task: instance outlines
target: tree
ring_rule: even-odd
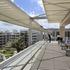
[[[25,48],[25,45],[24,36],[21,37],[17,39],[12,42],[11,47],[16,48],[17,52],[19,52]]]

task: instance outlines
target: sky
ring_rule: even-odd
[[[33,16],[39,15],[45,13],[44,10],[43,3],[42,5],[42,0],[13,0],[14,3],[23,10],[28,14],[28,15]]]
[[[43,5],[42,0],[13,0],[14,3],[24,11],[30,16],[31,16],[31,17],[40,15],[41,17],[42,14],[46,14],[45,13]],[[50,23],[50,25],[47,20],[48,19],[40,19],[42,20],[37,20],[38,23],[46,29],[49,28],[59,28],[59,24],[53,23],[54,24]]]
[[[66,28],[70,28],[70,24],[69,24],[64,27]]]
[[[17,30],[19,32],[21,30],[28,30],[28,28],[23,27],[15,25],[1,21],[0,22],[0,31],[7,31],[14,32],[12,31]]]
[[[44,8],[42,2],[42,0],[10,0],[17,5],[20,9],[24,11],[30,16],[31,16],[31,17],[40,15],[45,14]],[[19,30],[18,31],[22,29],[24,29],[25,31],[26,28],[14,25],[4,22],[0,21],[0,30],[11,30],[11,31],[15,29]],[[51,28],[59,28],[59,24],[54,23],[52,24],[53,23],[48,23],[47,19],[42,19],[44,20],[35,20],[46,29]],[[69,27],[70,29],[70,25],[66,26],[66,28]],[[11,28],[11,26],[12,26],[12,27]]]

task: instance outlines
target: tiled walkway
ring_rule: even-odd
[[[70,70],[70,57],[68,57],[65,55],[65,51],[61,50],[62,49],[58,46],[57,42],[53,42],[51,43],[47,43],[46,45],[40,53],[33,65],[30,70]]]

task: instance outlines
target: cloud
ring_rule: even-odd
[[[1,21],[0,22],[0,31],[8,31],[6,30],[11,31],[16,30],[20,31],[21,30],[25,30],[29,29],[21,26],[20,26],[9,23]]]
[[[33,17],[37,15],[36,14],[35,11],[33,11],[29,13],[29,16]]]
[[[64,27],[66,28],[70,28],[70,24],[69,24]]]
[[[14,2],[14,0],[10,0],[13,2]]]
[[[38,0],[38,2],[37,2],[44,12],[44,8],[42,0]]]
[[[32,9],[34,10],[29,13],[28,11],[28,13],[31,17],[32,15],[32,17],[40,14],[40,12],[44,12],[44,9],[43,5],[42,0],[31,0],[32,3],[36,3],[38,5]],[[37,6],[38,6],[38,7],[37,8]]]
[[[59,28],[60,24],[59,26],[59,23],[48,23],[48,20],[44,19],[40,19],[42,20],[37,20],[37,22],[45,28],[47,29],[50,28]]]

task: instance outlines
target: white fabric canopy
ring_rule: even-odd
[[[42,29],[38,23],[34,21],[31,20],[29,16],[15,5],[9,0],[0,0],[0,20],[3,21],[9,22],[14,24],[26,27],[38,30],[41,30]],[[31,25],[31,26],[30,27],[30,25]]]
[[[48,21],[54,23],[61,23],[68,24],[70,21],[69,22],[70,16],[70,0],[43,0],[43,4],[46,12],[47,18],[48,16]],[[69,16],[69,17],[68,18],[68,16]]]

